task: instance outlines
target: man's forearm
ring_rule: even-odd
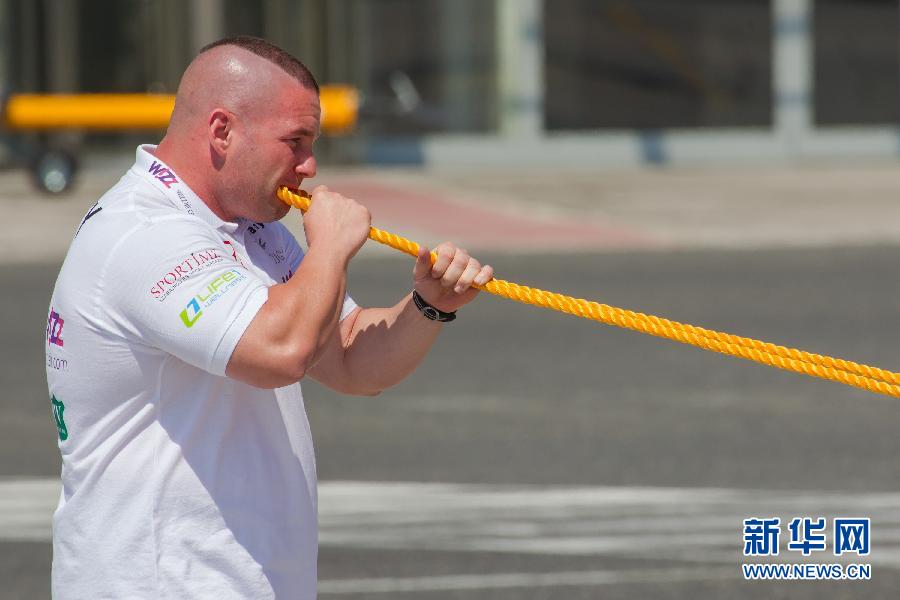
[[[275,290],[278,309],[278,329],[295,340],[305,340],[309,346],[310,362],[314,362],[336,326],[343,302],[346,284],[345,265],[338,266],[334,258],[327,253],[310,250],[291,279],[284,284],[270,288],[270,301]]]
[[[413,295],[409,294],[393,307],[364,309],[358,314],[349,338],[344,360],[347,376],[358,391],[371,393],[378,392],[399,383],[417,367],[437,338],[443,325],[425,318],[412,301]]]
[[[400,382],[418,366],[438,336],[444,324],[424,317],[412,300],[412,294],[408,294],[398,303],[391,308],[355,309],[340,325],[338,335],[334,335],[310,375],[341,394],[373,395]],[[448,242],[440,245],[434,253],[420,246],[413,272],[414,288],[436,311],[453,312],[472,301],[478,293],[477,285],[482,285],[492,278],[493,270],[490,266],[482,266],[465,251]]]
[[[278,387],[298,381],[314,365],[335,329],[341,309],[345,286],[345,265],[327,252],[311,249],[292,278],[288,282],[270,287],[268,300],[261,308],[236,347],[226,370],[229,376],[259,387]]]

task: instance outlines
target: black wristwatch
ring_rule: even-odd
[[[431,320],[441,322],[449,322],[456,319],[456,311],[452,312],[444,312],[434,307],[425,301],[417,291],[413,289],[413,300],[416,306],[425,317]]]

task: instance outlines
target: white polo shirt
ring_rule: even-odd
[[[286,281],[295,273],[304,253],[281,223],[223,222],[170,169],[152,155],[154,146],[141,146],[134,167],[87,212],[72,243],[54,289],[47,325],[47,375],[53,413],[59,430],[63,489],[53,520],[54,547],[52,589],[55,599],[144,598],[314,598],[316,593],[317,495],[313,446],[299,383],[274,390],[258,389],[224,376],[226,365],[243,332],[266,301],[268,286]],[[347,296],[341,319],[357,306]]]

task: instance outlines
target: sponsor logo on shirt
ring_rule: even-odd
[[[68,437],[68,430],[64,418],[64,414],[65,406],[63,402],[57,399],[54,394],[51,399],[53,414],[57,427],[60,440],[65,441]]]
[[[245,266],[240,258],[239,258],[234,245],[231,241],[227,240],[223,240],[223,243],[227,245],[231,249],[232,257],[235,261],[241,264],[241,266]]]
[[[188,214],[195,215],[195,213],[189,200],[181,189],[176,189],[176,194],[181,202],[185,210]]]
[[[48,323],[46,331],[46,336],[48,344],[64,347],[64,341],[62,336],[64,321],[59,314],[51,306],[51,311],[48,319]]]
[[[276,248],[266,254],[271,258],[275,265],[280,264],[288,259],[287,258],[284,248]]]
[[[267,241],[262,237],[255,237],[256,240],[259,247],[271,258],[275,265],[278,265],[287,260],[287,252],[285,248],[276,248],[269,250]],[[254,236],[265,228],[265,223],[252,223],[246,227],[248,232],[251,236]]]
[[[66,359],[55,356],[51,351],[55,347],[64,348],[63,332],[64,320],[55,309],[51,307],[46,330],[47,350],[47,367],[57,371],[68,371],[68,363]]]
[[[248,225],[247,230],[251,235],[255,235],[259,231],[265,229],[265,224],[261,222],[255,222]]]
[[[236,269],[232,269],[205,283],[203,290],[191,299],[179,315],[182,322],[186,328],[192,328],[202,316],[206,310],[241,282],[247,279],[247,276]]]
[[[47,354],[47,367],[54,370],[64,372],[68,372],[68,361],[65,359],[57,357],[51,354]]]
[[[159,301],[163,301],[184,281],[204,271],[211,266],[220,262],[225,259],[217,248],[206,248],[192,253],[182,261],[170,269],[156,281],[149,291],[150,295]]]
[[[75,237],[77,237],[85,223],[91,218],[103,210],[103,207],[98,206],[99,202],[100,201],[96,201],[91,207],[85,215],[83,219],[76,232]]]
[[[178,181],[174,173],[168,168],[161,163],[154,160],[148,170],[148,171],[167,188],[171,188],[172,185],[178,183]]]

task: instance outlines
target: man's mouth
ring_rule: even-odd
[[[300,189],[303,179],[301,178],[296,179],[296,180],[288,182],[281,182],[278,187],[283,186],[296,190]]]

